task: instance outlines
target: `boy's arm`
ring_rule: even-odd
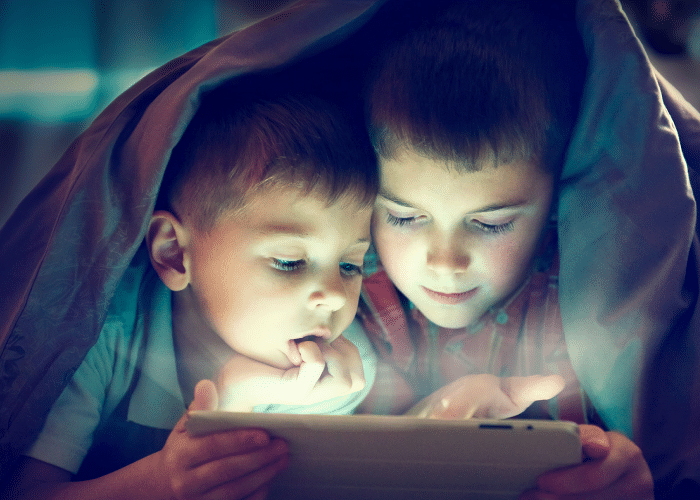
[[[115,472],[89,481],[70,482],[70,473],[63,469],[28,457],[23,459],[3,495],[3,500],[53,500],[98,499],[102,500],[163,499],[218,499],[265,498],[268,484],[287,464],[287,445],[279,440],[272,440],[263,430],[245,429],[222,432],[194,438],[185,431],[184,423],[188,417],[186,413],[172,431],[163,449]],[[211,396],[215,391],[211,382],[199,383],[195,391],[195,400],[190,409],[215,409]]]

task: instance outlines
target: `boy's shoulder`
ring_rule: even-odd
[[[162,282],[151,265],[147,252],[143,246],[137,252],[123,274],[109,305],[108,313],[97,342],[90,352],[93,362],[110,375],[106,377],[120,382],[109,382],[106,397],[108,407],[115,408],[132,385],[133,377],[138,374],[138,382],[133,388],[128,406],[129,420],[148,427],[171,428],[179,417],[184,407],[176,373],[176,356],[174,346],[172,325],[171,292]],[[155,398],[161,402],[156,410],[148,404]]]

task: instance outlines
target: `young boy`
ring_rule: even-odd
[[[363,259],[369,245],[369,222],[378,184],[375,157],[360,120],[348,120],[348,114],[315,96],[289,91],[278,77],[243,77],[207,93],[171,156],[155,210],[149,224],[145,244],[122,279],[99,338],[49,414],[45,426],[18,468],[8,498],[188,498],[206,494],[214,498],[263,498],[266,484],[286,463],[286,445],[259,430],[242,430],[191,439],[183,429],[185,408],[216,408],[217,391],[222,397],[220,408],[257,411],[351,413],[365,395],[373,377],[371,350],[360,328],[348,328],[354,318],[361,286]],[[219,392],[211,385],[221,372]],[[340,334],[345,330],[357,347]]]
[[[532,406],[521,416],[573,420],[583,425],[584,451],[597,462],[545,476],[528,498],[555,498],[547,495],[581,494],[580,498],[622,498],[652,498],[651,473],[638,447],[622,434],[603,432],[604,424],[581,387],[572,366],[562,328],[557,289],[558,267],[555,207],[558,180],[581,97],[586,63],[570,2],[457,2],[409,33],[381,54],[371,83],[369,109],[374,145],[380,157],[381,185],[371,225],[378,261],[367,267],[372,275],[365,280],[360,311],[381,359],[375,386],[362,408],[383,414],[409,412],[433,417],[514,416],[488,393],[499,388],[499,377],[531,377],[534,385],[565,383],[559,397]]]

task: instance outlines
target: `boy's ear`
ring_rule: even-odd
[[[185,246],[190,234],[174,214],[167,211],[156,211],[152,215],[146,237],[151,263],[165,285],[173,291],[183,290],[189,283],[189,261]]]

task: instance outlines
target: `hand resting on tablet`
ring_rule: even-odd
[[[558,375],[536,375],[524,377],[506,377],[502,378],[488,374],[464,376],[445,386],[422,400],[409,410],[406,414],[427,418],[467,419],[472,418],[491,418],[498,419],[512,417],[521,413],[535,401],[549,399],[557,395],[564,387],[564,379]]]
[[[271,438],[266,431],[258,429],[236,429],[211,434],[207,436],[193,437],[185,429],[185,423],[189,417],[188,411],[175,426],[162,450],[154,455],[153,481],[161,480],[177,499],[237,498],[260,499],[266,498],[269,482],[288,464],[288,448],[284,440]],[[188,410],[216,410],[218,405],[218,396],[214,384],[207,379],[197,383],[194,400]]]
[[[639,447],[624,435],[616,432],[605,432],[599,427],[591,425],[579,425],[580,433],[583,450],[583,464],[557,469],[541,475],[538,479],[536,488],[523,493],[519,500],[544,500],[566,498],[601,500],[617,499],[622,500],[653,500],[654,494],[652,475]]]

